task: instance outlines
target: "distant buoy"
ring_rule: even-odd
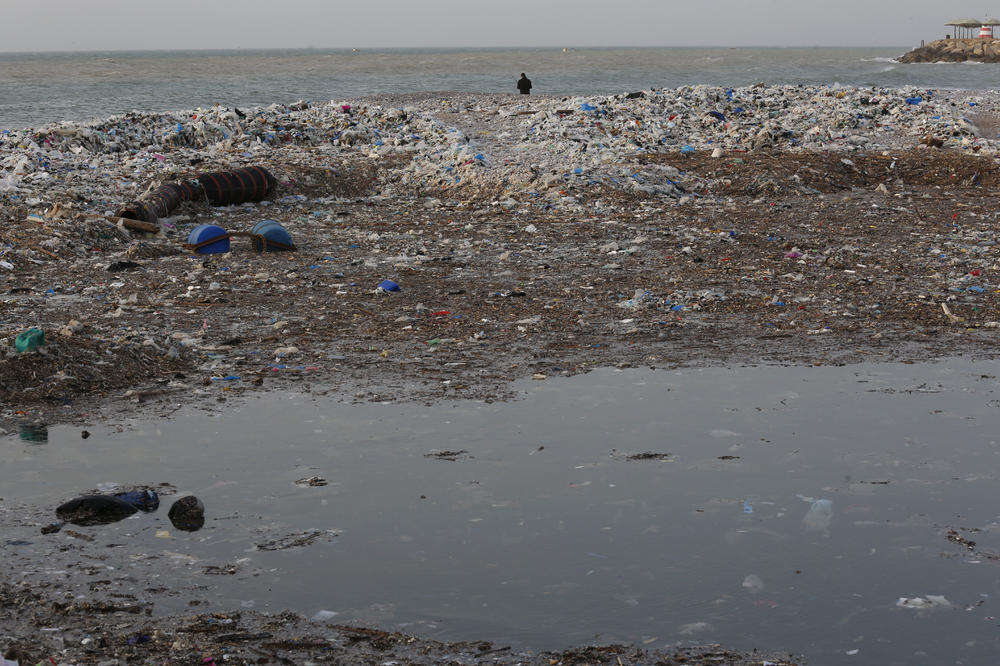
[[[992,39],[993,37],[992,26],[984,25],[980,27],[979,38],[981,39]]]

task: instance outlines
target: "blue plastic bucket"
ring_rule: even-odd
[[[294,245],[291,237],[288,231],[280,224],[273,220],[263,220],[254,225],[251,232],[254,236],[252,240],[253,249],[259,252],[264,251],[266,246],[266,251],[277,251],[294,249]],[[262,236],[266,242],[262,242],[259,236]]]
[[[200,254],[204,254],[225,253],[230,251],[230,240],[225,229],[219,226],[206,224],[195,227],[190,233],[188,239],[188,246],[194,246],[214,239],[218,239],[201,247],[195,248],[194,251]]]

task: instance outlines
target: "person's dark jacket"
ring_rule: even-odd
[[[522,76],[517,82],[517,87],[521,94],[530,94],[530,89],[532,88],[532,84],[530,80],[526,76]]]

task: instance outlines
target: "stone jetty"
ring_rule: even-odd
[[[936,40],[925,45],[914,49],[897,59],[900,63],[909,63],[960,62],[971,61],[992,63],[1000,61],[1000,39],[978,38],[969,39],[946,39]]]

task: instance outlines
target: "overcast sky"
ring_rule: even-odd
[[[6,0],[1,14],[4,27],[0,51],[31,51],[304,47],[329,48],[515,46],[632,46],[773,45],[913,46],[946,35],[945,21],[1000,15],[1000,0],[993,8],[981,2],[909,0],[338,0]]]

